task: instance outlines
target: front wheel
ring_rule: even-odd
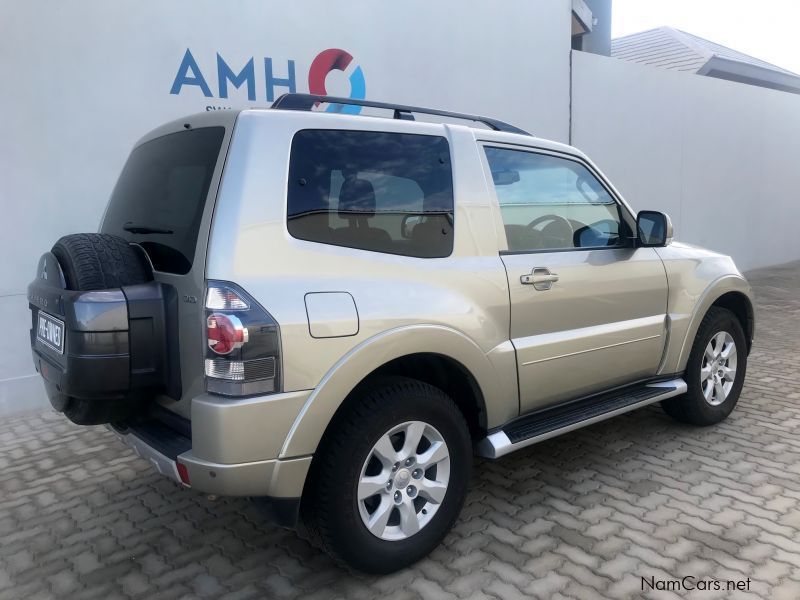
[[[366,390],[350,409],[332,423],[332,430],[319,449],[312,468],[307,517],[310,530],[317,535],[326,551],[336,559],[355,569],[370,573],[390,573],[418,561],[436,547],[455,522],[465,499],[471,469],[472,455],[471,441],[464,417],[451,399],[438,388],[408,378],[392,378]]]
[[[700,325],[689,359],[686,372],[688,390],[685,395],[663,401],[662,406],[669,415],[680,421],[700,426],[718,423],[729,415],[737,403],[746,374],[747,354],[746,340],[741,324],[734,314],[726,309],[714,307],[708,311]]]

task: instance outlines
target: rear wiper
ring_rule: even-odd
[[[173,230],[143,225],[137,225],[129,222],[123,225],[122,229],[135,234],[174,234]]]

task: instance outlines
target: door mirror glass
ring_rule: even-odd
[[[671,221],[666,214],[656,211],[640,211],[637,216],[637,225],[639,245],[643,247],[662,247],[667,245],[672,241],[673,231]]]

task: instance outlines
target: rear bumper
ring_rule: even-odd
[[[197,460],[190,451],[173,458],[168,456],[132,432],[124,433],[110,427],[121,441],[127,445],[139,456],[148,462],[156,471],[183,486],[206,493],[224,496],[242,496],[253,497],[266,518],[284,527],[295,527],[298,521],[302,488],[310,461],[310,457],[286,461],[274,460],[243,464],[227,465]],[[182,481],[178,468],[178,461],[187,467],[189,483]],[[286,492],[290,496],[279,496]]]
[[[293,420],[287,418],[286,429],[275,425],[281,421],[272,409],[273,418],[257,419],[261,425],[256,431],[235,415],[249,410],[235,401],[229,404],[230,411],[219,408],[207,414],[212,398],[204,395],[199,403],[203,408],[199,411],[193,410],[194,419],[190,421],[162,408],[154,411],[152,418],[122,426],[108,426],[114,433],[139,456],[150,463],[156,471],[185,487],[189,487],[204,493],[225,496],[256,497],[260,499],[259,503],[273,520],[284,526],[295,526],[299,504],[312,456],[283,459],[253,460],[241,460],[245,456],[253,456],[256,450],[263,450],[264,438],[276,437],[272,444],[279,448]],[[294,394],[277,394],[263,399],[249,399],[250,409],[263,405],[257,412],[286,403],[293,404],[300,399]],[[222,448],[239,448],[235,453],[221,452],[216,445],[226,441]],[[213,434],[215,443],[210,444],[207,437]],[[229,461],[236,454],[239,460]]]
[[[210,462],[199,458],[190,451],[177,457],[177,461],[186,466],[188,473],[191,487],[206,493],[227,496],[267,496],[285,498],[300,497],[311,460],[311,456],[285,460],[275,459],[248,463],[226,464]]]

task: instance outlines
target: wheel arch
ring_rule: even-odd
[[[462,411],[474,436],[517,415],[518,409],[516,366],[513,350],[507,351],[504,345],[487,354],[465,335],[453,329],[436,325],[416,325],[391,330],[365,341],[339,360],[328,372],[309,397],[292,425],[281,450],[280,458],[313,454],[336,414],[347,407],[348,402],[358,390],[384,376],[399,375],[417,379],[438,387],[450,395]]]
[[[485,433],[487,429],[486,404],[483,391],[472,373],[462,364],[450,356],[428,352],[418,352],[396,358],[382,365],[369,374],[359,383],[342,403],[337,411],[346,410],[346,406],[360,391],[364,387],[393,376],[400,376],[418,380],[438,388],[445,392],[456,404],[466,419],[473,439]]]
[[[723,294],[715,300],[709,308],[714,307],[719,307],[724,308],[730,311],[736,316],[744,331],[746,340],[748,354],[750,351],[754,336],[754,309],[751,300],[743,293],[734,291]]]
[[[686,367],[693,343],[701,323],[704,317],[712,307],[720,307],[730,310],[741,324],[745,334],[748,354],[752,346],[755,324],[754,307],[750,285],[741,277],[728,276],[716,281],[697,302],[687,331],[683,339],[677,365],[677,371],[682,372]]]

